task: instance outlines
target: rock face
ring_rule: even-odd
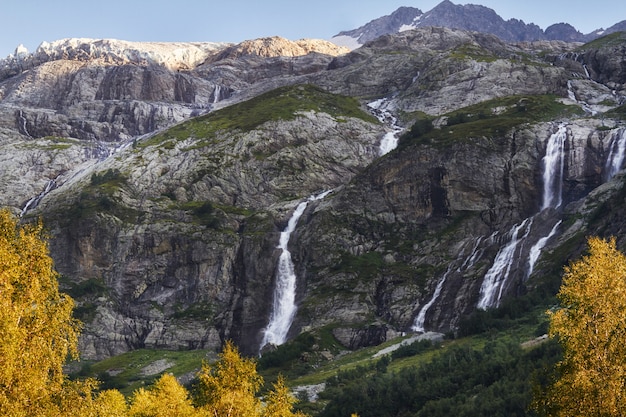
[[[615,173],[623,143],[624,41],[617,35],[585,45],[553,41],[509,45],[493,35],[430,27],[379,38],[348,54],[325,43],[267,38],[236,45],[186,45],[144,53],[155,45],[106,46],[99,42],[67,41],[46,52],[55,60],[39,58],[48,47],[30,57],[20,55],[24,72],[11,61],[0,84],[0,163],[3,174],[0,201],[28,221],[41,216],[51,234],[50,247],[64,290],[77,300],[77,315],[86,322],[80,345],[84,357],[100,358],[143,347],[177,349],[218,348],[225,339],[234,339],[245,353],[256,354],[271,312],[279,256],[278,239],[297,205],[312,195],[332,189],[328,197],[309,202],[288,242],[296,277],[296,314],[288,336],[325,327],[349,349],[374,344],[405,331],[455,331],[460,321],[477,308],[490,308],[539,284],[542,276],[557,274],[568,256],[581,250],[585,234],[616,234],[623,244],[623,176]],[[379,145],[384,137],[404,128],[397,148],[382,157]]]

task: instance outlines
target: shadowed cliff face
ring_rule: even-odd
[[[546,252],[566,244],[575,250],[588,230],[622,230],[616,220],[610,226],[599,219],[599,207],[617,211],[621,187],[604,183],[607,162],[623,123],[616,112],[601,119],[590,114],[617,107],[623,94],[619,69],[602,47],[584,52],[602,58],[587,78],[579,56],[562,43],[508,45],[491,36],[437,28],[427,28],[379,39],[347,55],[335,58],[324,48],[299,56],[311,47],[274,38],[227,48],[222,46],[175,68],[168,59],[142,64],[134,58],[94,57],[89,47],[72,59],[43,62],[0,82],[0,165],[6,174],[0,187],[0,201],[18,211],[33,197],[40,196],[24,218],[42,217],[51,232],[50,247],[65,290],[78,300],[78,314],[86,323],[80,346],[85,357],[99,358],[141,347],[180,349],[219,347],[225,339],[234,339],[246,353],[256,353],[272,307],[280,234],[298,204],[314,194],[333,189],[325,199],[310,202],[288,242],[297,276],[297,311],[289,336],[328,325],[341,342],[352,348],[380,342],[397,333],[411,330],[420,311],[429,304],[423,325],[427,330],[453,331],[463,317],[477,308],[485,277],[519,230],[517,258],[501,291],[504,297],[524,293],[539,274],[558,269],[565,260],[540,258],[530,278],[527,263],[534,246],[561,221],[557,234],[546,243]],[[566,126],[562,156],[562,205],[542,211],[544,159],[549,139]],[[386,126],[365,112],[366,104],[381,98],[406,131],[397,149],[380,158],[379,141],[397,126]],[[427,130],[410,129],[415,120],[429,122]]]

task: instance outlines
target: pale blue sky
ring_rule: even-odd
[[[51,41],[71,37],[98,38],[112,38],[133,41],[190,41],[237,42],[260,37],[278,35],[294,40],[304,38],[328,39],[339,32],[356,28],[375,18],[390,14],[400,6],[416,7],[425,12],[433,8],[441,0],[312,0],[308,1],[290,0],[149,0],[0,0],[0,59],[12,53],[17,45],[23,44],[32,52],[43,41]],[[513,17],[537,24],[543,29],[553,23],[564,22],[570,23],[585,34],[602,27],[608,27],[626,18],[626,1],[620,0],[478,0],[474,1],[452,1],[456,4],[480,4],[492,8],[506,20]]]

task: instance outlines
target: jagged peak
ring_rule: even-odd
[[[248,55],[264,57],[292,57],[303,56],[312,53],[319,53],[327,55],[336,56],[351,52],[348,48],[342,47],[326,40],[314,39],[301,39],[296,41],[292,41],[278,36],[273,36],[244,41],[228,48],[215,57],[215,61],[230,58],[235,58]]]

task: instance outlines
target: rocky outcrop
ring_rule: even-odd
[[[248,40],[227,48],[218,54],[211,58],[212,62],[228,59],[234,59],[246,56],[255,56],[267,58],[274,57],[298,57],[313,53],[335,56],[348,53],[350,49],[338,46],[328,41],[322,40],[302,39],[297,41],[293,41],[280,37],[276,37],[261,38],[252,40]]]
[[[302,305],[296,323],[304,327],[326,323],[378,323],[380,330],[390,325],[397,331],[410,331],[418,312],[431,300],[436,286],[444,280],[438,296],[429,309],[427,317],[428,329],[445,332],[455,329],[459,319],[476,308],[484,276],[494,263],[498,251],[508,243],[510,229],[527,221],[526,237],[531,243],[519,250],[519,264],[514,265],[504,292],[510,294],[521,293],[528,278],[527,264],[531,247],[540,237],[548,235],[558,213],[540,208],[544,186],[540,175],[547,139],[557,130],[554,124],[541,124],[528,128],[514,129],[505,136],[468,140],[451,146],[415,145],[389,155],[353,181],[318,208],[315,218],[300,231],[298,251],[302,264]],[[598,122],[589,120],[568,124],[564,179],[564,205],[579,200],[604,182],[603,174],[614,131],[598,132]],[[357,343],[345,331],[342,337],[348,345]]]
[[[69,293],[79,288],[107,288],[102,292],[81,294],[81,307],[88,310],[89,327],[81,342],[83,354],[93,357],[102,357],[141,347],[193,348],[218,347],[224,338],[236,340],[248,354],[258,347],[259,330],[266,325],[277,254],[276,249],[278,234],[297,202],[318,190],[335,188],[365,168],[377,154],[377,143],[383,128],[375,124],[339,113],[301,112],[292,120],[269,120],[248,131],[230,130],[215,133],[213,138],[193,136],[196,129],[207,129],[218,114],[181,125],[183,132],[171,137],[166,133],[145,139],[119,152],[69,184],[55,190],[30,215],[42,215],[52,230],[51,251],[61,274],[75,277]],[[326,94],[314,88],[313,94]]]

